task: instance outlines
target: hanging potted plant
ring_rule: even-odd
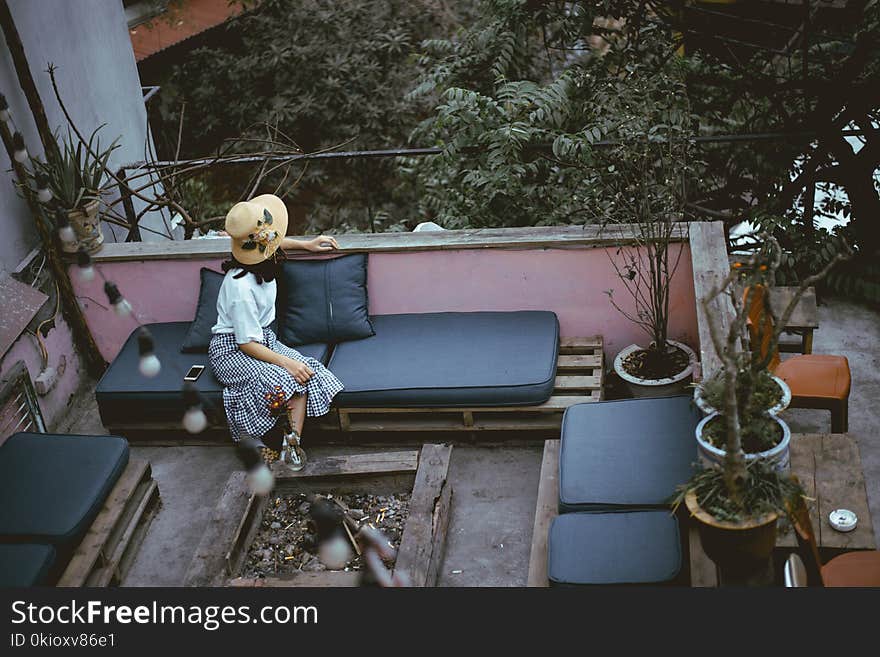
[[[704,419],[696,430],[698,444],[704,466],[690,480],[679,488],[675,500],[676,507],[683,502],[697,522],[703,548],[722,573],[722,580],[742,582],[765,567],[775,545],[777,519],[782,517],[793,495],[803,494],[798,483],[787,472],[790,433],[786,425],[766,408],[770,400],[755,394],[757,381],[766,370],[777,349],[779,335],[804,291],[823,277],[843,256],[838,256],[820,273],[805,279],[779,319],[774,318],[765,289],[779,264],[782,251],[775,239],[763,234],[763,244],[746,263],[735,263],[731,274],[705,298],[701,300],[714,349],[721,363],[721,371],[711,379],[718,410]],[[709,304],[722,293],[728,296],[733,308],[732,318],[726,329]],[[748,326],[753,351],[744,348],[744,334]],[[733,284],[738,281],[744,285],[745,294],[740,294]]]
[[[100,225],[99,208],[102,193],[107,189],[106,171],[111,154],[119,146],[119,137],[103,150],[96,133],[104,126],[99,126],[90,136],[87,146],[75,140],[68,130],[68,135],[53,153],[47,153],[46,161],[31,159],[34,169],[32,173],[38,189],[45,185],[55,204],[65,212],[77,238],[78,245],[91,254],[100,250],[104,240]]]

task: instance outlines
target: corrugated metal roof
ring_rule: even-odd
[[[154,54],[225,22],[242,11],[241,5],[237,3],[230,4],[228,0],[186,0],[181,7],[172,9],[171,13],[157,16],[147,23],[136,26],[129,30],[136,61],[141,61]]]

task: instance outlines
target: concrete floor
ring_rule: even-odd
[[[480,446],[459,443],[453,450],[450,472],[454,495],[445,555],[439,581],[440,586],[522,586],[526,583],[533,519],[541,461],[541,443],[514,443]],[[140,447],[132,446],[134,456],[150,459],[163,501],[125,583],[130,586],[179,586],[229,474],[239,466],[231,447]],[[850,400],[850,432],[859,442],[874,528],[880,545],[880,439],[876,436],[880,416],[880,312],[845,301],[831,300],[819,306],[820,328],[814,336],[814,352],[842,354],[849,358],[853,382]],[[105,433],[98,417],[92,391],[86,390],[71,406],[72,413],[56,429],[76,433]],[[827,432],[831,428],[827,411],[791,410],[785,415],[794,432]],[[323,446],[310,449],[311,457],[362,449],[342,446]],[[447,438],[441,435],[433,438],[439,443]]]

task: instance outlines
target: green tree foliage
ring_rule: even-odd
[[[166,134],[175,141],[181,108],[185,102],[183,154],[195,156],[213,152],[227,139],[246,131],[257,122],[269,123],[297,142],[304,151],[315,151],[345,143],[345,150],[390,148],[404,143],[420,111],[402,98],[415,83],[416,71],[411,59],[420,42],[436,33],[454,14],[441,2],[346,0],[264,0],[250,4],[251,11],[229,23],[221,46],[198,49],[176,68],[163,90],[161,111]],[[365,227],[395,204],[393,160],[357,160],[333,167],[311,165],[290,201],[312,204],[311,224],[323,228]],[[241,172],[229,184],[232,201],[242,191],[233,185]]]
[[[404,162],[404,171],[415,178],[421,211],[447,227],[624,222],[661,216],[677,205],[692,169],[689,161],[661,159],[658,144],[689,141],[696,126],[688,104],[682,64],[676,56],[671,33],[662,26],[638,20],[638,4],[595,2],[533,3],[508,0],[484,1],[480,19],[452,40],[427,42],[421,61],[426,73],[410,97],[434,93],[440,102],[433,116],[423,121],[413,133],[413,143],[442,145],[443,157]],[[611,10],[635,19],[605,28],[599,20]]]

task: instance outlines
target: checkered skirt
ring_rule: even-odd
[[[236,342],[233,334],[214,334],[209,347],[210,362],[216,377],[224,385],[223,398],[227,420],[234,441],[246,437],[261,437],[273,428],[278,419],[270,413],[265,396],[280,387],[288,400],[295,395],[307,394],[307,416],[314,417],[328,413],[333,397],[345,387],[320,361],[303,355],[280,342],[274,332],[268,328],[263,328],[263,339],[261,343],[277,353],[307,364],[315,373],[305,385],[298,383],[290,373],[282,367],[253,358],[244,353]]]

